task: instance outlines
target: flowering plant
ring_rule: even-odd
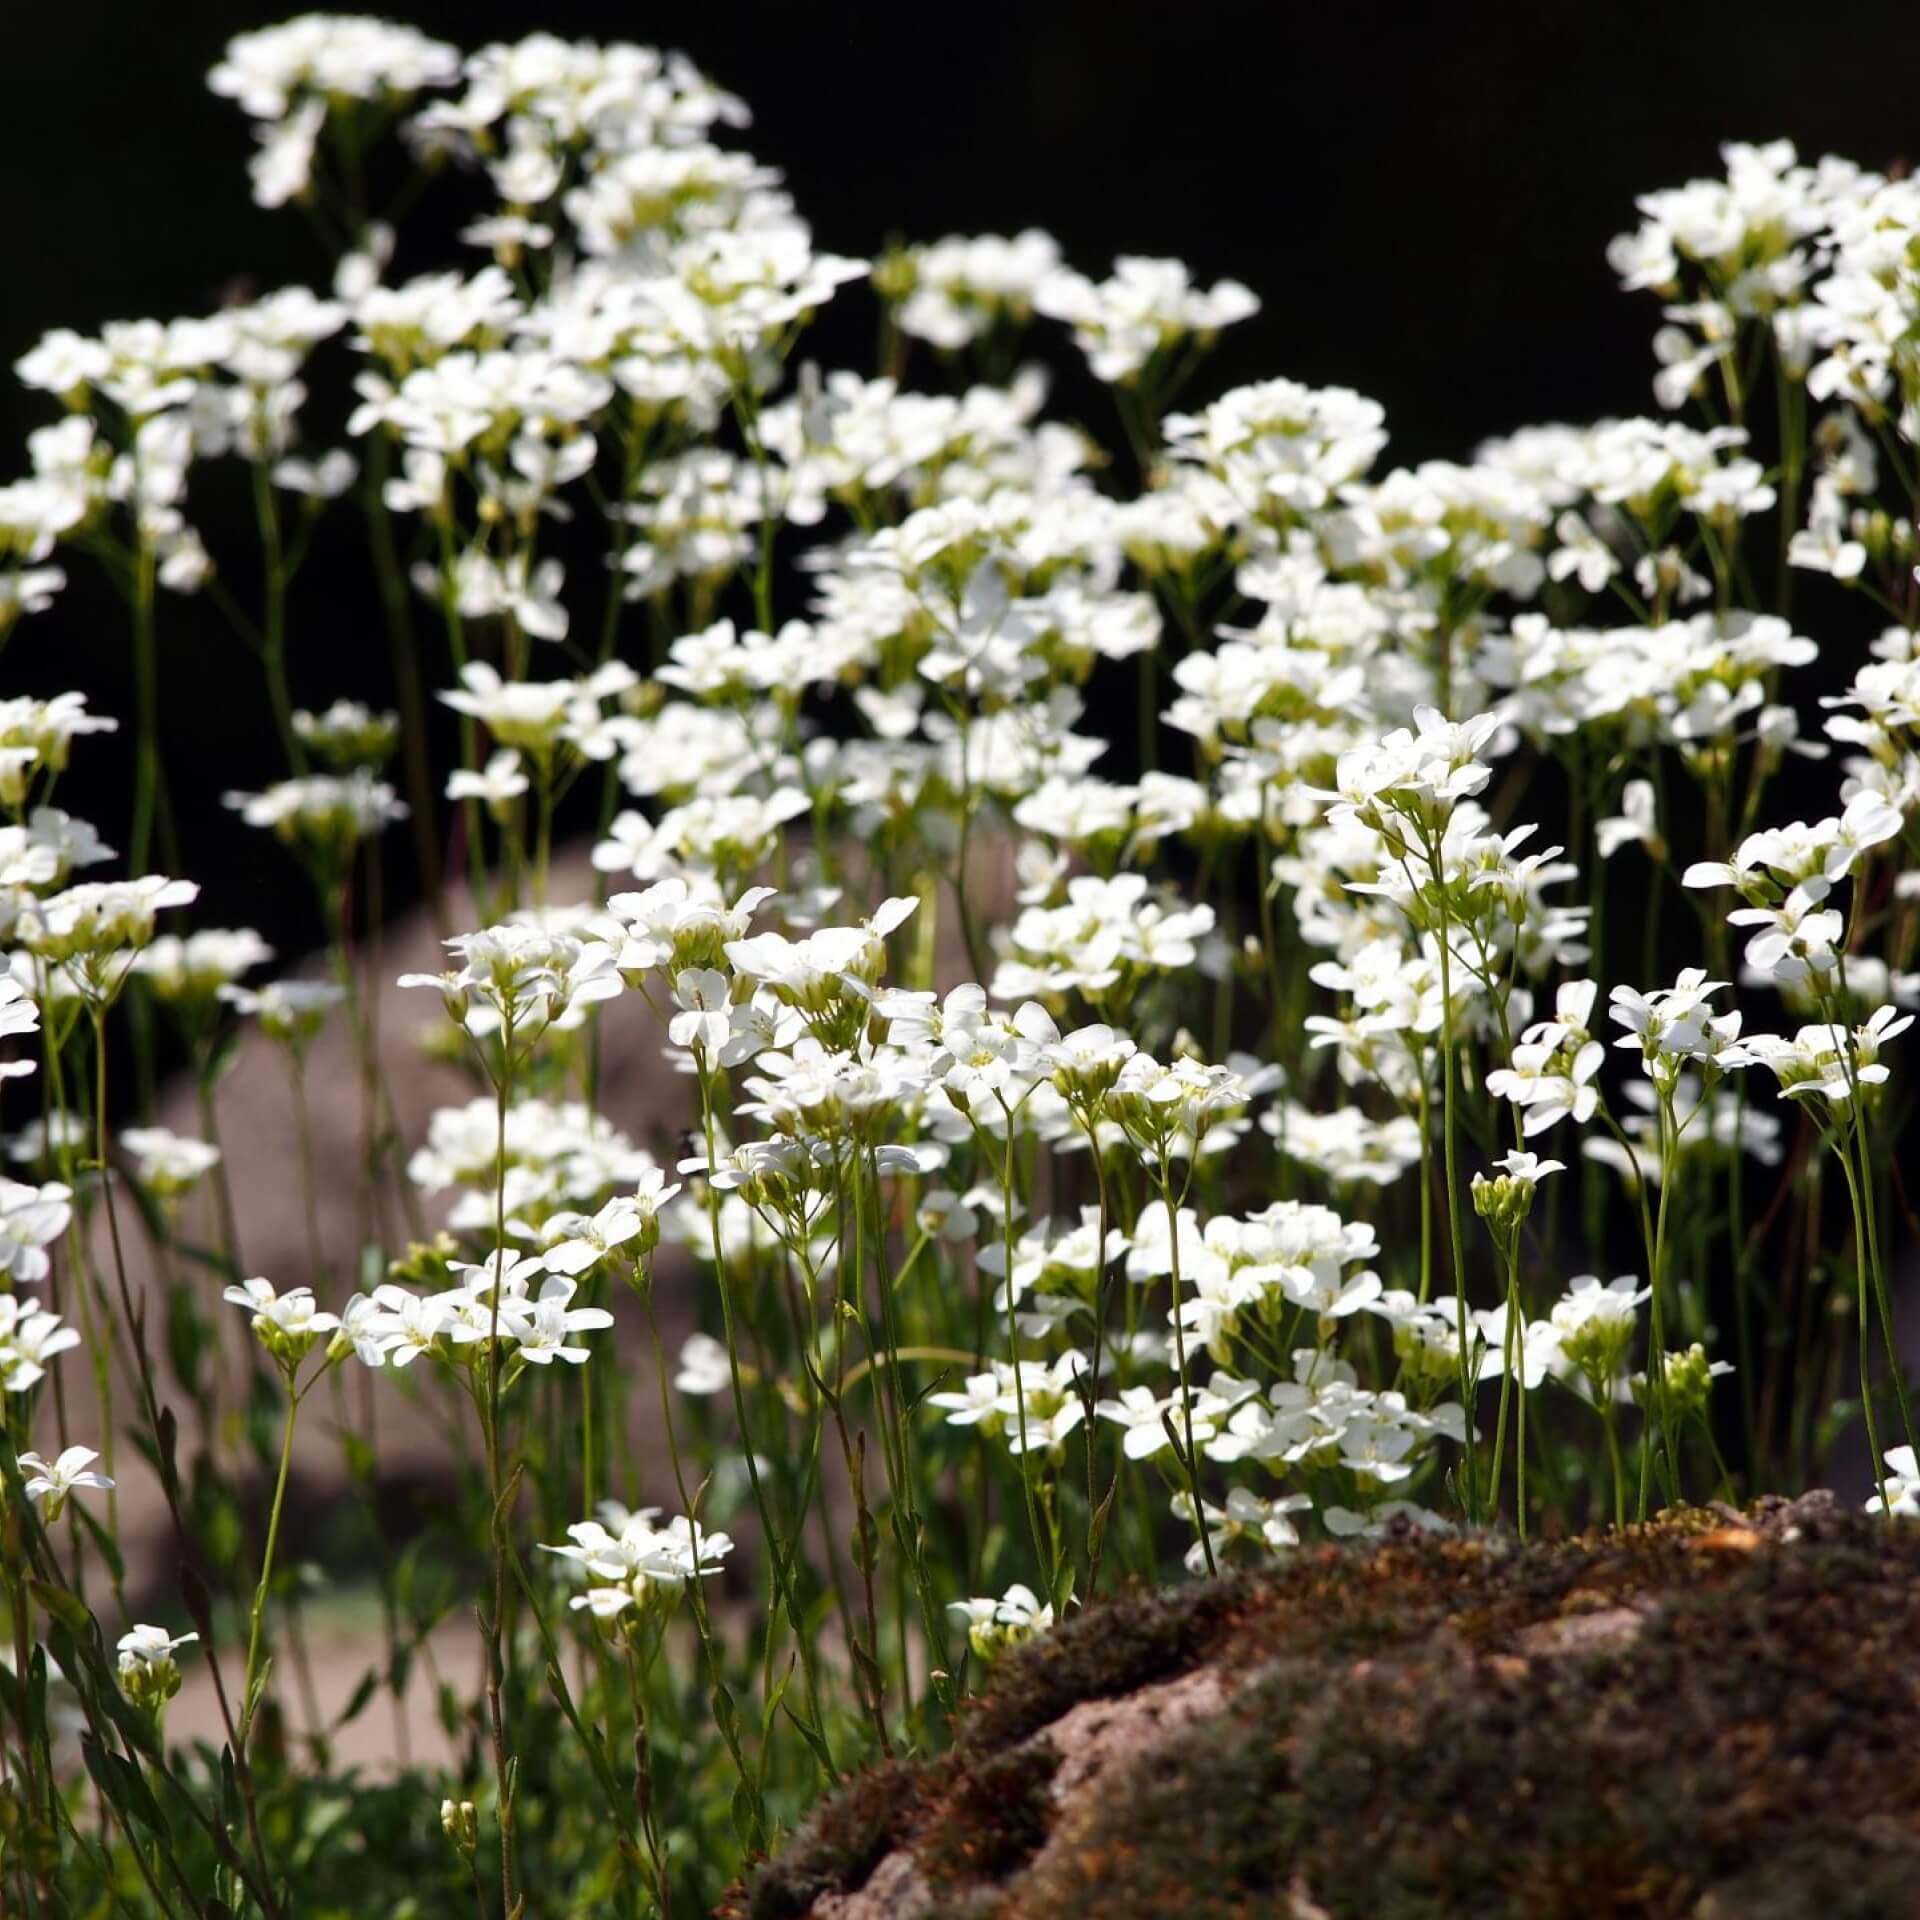
[[[1255,293],[1140,256],[1086,276],[1043,234],[947,239],[862,262],[821,251],[776,174],[734,144],[747,109],[680,56],[535,36],[468,54],[386,21],[314,15],[235,39],[211,80],[255,125],[254,198],[307,206],[334,247],[328,278],[191,319],[47,332],[16,370],[62,409],[0,497],[0,628],[52,626],[68,567],[100,561],[127,599],[136,800],[121,853],[56,805],[78,740],[116,728],[80,695],[0,700],[0,1023],[14,1167],[0,1194],[9,1900],[34,1913],[110,1884],[129,1911],[293,1914],[308,1875],[341,1907],[403,1884],[414,1911],[525,1914],[708,1901],[851,1763],[937,1740],[987,1662],[1109,1589],[1412,1528],[1562,1530],[1805,1481],[1857,1417],[1882,1514],[1912,1514],[1915,1437],[1894,1305],[1913,1136],[1899,1047],[1920,1001],[1920,591],[1912,517],[1920,424],[1920,187],[1776,145],[1725,149],[1726,177],[1651,196],[1609,259],[1666,302],[1651,416],[1526,430],[1451,462],[1385,469],[1385,413],[1361,394],[1273,379],[1170,410]],[[157,657],[172,595],[207,593],[265,677],[285,776],[228,800],[325,931],[325,975],[258,979],[274,956],[251,930],[195,927],[168,800]],[[307,1676],[297,1440],[327,1422],[384,1643],[340,1716],[322,1713]],[[247,1026],[287,1071],[308,1258],[297,1274],[248,1271],[218,1131],[222,1077]],[[405,1140],[378,1026],[381,845],[407,824],[448,966],[401,977],[468,1093]],[[412,1675],[472,1613],[478,1684],[439,1683],[444,1751],[394,1782],[389,1866],[328,1839],[336,1737],[383,1694],[404,1730]],[[295,631],[312,528],[329,514],[361,526],[390,624],[399,711],[291,703],[326,663]],[[420,172],[480,183],[464,262],[421,269],[361,195],[365,157],[391,135]],[[309,1145],[307,1063],[336,1026],[360,1092],[359,1224],[347,1259]],[[147,1461],[182,1575],[172,1629],[132,1618],[117,1452]],[[263,546],[259,604],[236,600],[191,517],[208,468],[243,465]],[[395,1535],[376,1441],[383,1399],[431,1424],[445,1500]],[[1077,356],[1112,398],[1132,464],[1047,413],[1043,354]],[[877,303],[885,350],[875,378],[805,359],[808,324],[839,301]],[[157,1123],[157,1064],[184,1062],[204,1139]],[[219,1738],[169,1744],[166,1717],[203,1673]],[[602,1067],[659,1053],[658,1099],[622,1110]],[[1863,649],[1811,639],[1849,595],[1887,623]],[[44,1705],[57,1671],[84,1721],[77,1768]],[[428,688],[458,721],[459,764],[431,764]],[[352,407],[322,422],[329,364]],[[1805,791],[1822,816],[1770,826]]]

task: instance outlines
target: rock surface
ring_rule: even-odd
[[[1350,1920],[1903,1920],[1920,1909],[1920,1528],[1841,1513],[1819,1495],[1749,1511],[1688,1512],[1647,1530],[1526,1548],[1495,1538],[1304,1550],[1273,1571],[1101,1604],[1002,1661],[938,1761],[879,1769],[850,1782],[731,1896],[729,1920],[1051,1920],[1086,1914]]]

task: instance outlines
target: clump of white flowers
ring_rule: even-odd
[[[133,1850],[114,1884],[270,1907],[296,1865],[285,1785],[334,1734],[305,1700],[300,1447],[334,1446],[371,1541],[386,1650],[351,1711],[391,1694],[474,1602],[482,1654],[441,1816],[459,1868],[520,1912],[536,1856],[556,1911],[719,1887],[824,1780],[942,1728],[975,1670],[1121,1579],[1171,1580],[1336,1542],[1611,1519],[1780,1485],[1855,1415],[1822,1400],[1854,1369],[1882,1514],[1920,1508],[1896,1291],[1913,1225],[1904,1043],[1920,1001],[1920,551],[1903,491],[1920,437],[1920,189],[1782,146],[1726,149],[1727,179],[1649,195],[1609,261],[1662,300],[1650,416],[1524,429],[1457,459],[1393,465],[1385,408],[1356,390],[1270,377],[1168,408],[1260,300],[1179,260],[1128,255],[1094,278],[1049,234],[953,235],[864,263],[823,249],[777,173],[740,147],[747,109],[681,55],[534,35],[466,53],[396,22],[313,14],[235,38],[211,81],[253,123],[255,200],[304,205],[336,254],[330,276],[191,317],[47,332],[15,369],[57,411],[0,497],[0,636],[31,647],[83,563],[127,598],[135,804],[120,853],[64,804],[111,717],[77,694],[0,698],[0,1067],[11,1178],[0,1180],[0,1386],[7,1398],[8,1600],[29,1667],[4,1708],[33,1813],[61,1781],[35,1707],[40,1638],[76,1665],[93,1779]],[[325,956],[274,980],[257,931],[187,922],[199,890],[176,871],[155,649],[173,595],[200,592],[261,669],[283,763],[226,802],[325,931]],[[326,648],[290,615],[317,524],[364,512],[395,652],[395,707],[291,696],[326,679]],[[227,1067],[270,1052],[293,1107],[303,1256],[248,1278]],[[157,1714],[198,1637],[226,1735],[202,1852],[175,1858],[177,1774],[150,1816],[126,1705]],[[410,830],[446,965],[415,973],[427,1117],[382,1047],[384,839]],[[197,1633],[133,1624],[115,1531],[119,1440],[153,1466]],[[364,210],[368,160],[470,188],[459,258],[433,260]],[[395,1414],[445,1457],[430,1529],[399,1542],[379,1480]],[[349,1077],[353,1190],[322,1186],[306,1083],[328,1057]],[[884,366],[819,369],[806,356],[819,310],[878,301]],[[252,491],[262,564],[213,552],[193,519],[230,460]],[[1047,358],[1103,388],[1127,452],[1048,412]],[[540,1741],[592,1817],[557,1824],[520,1806]],[[151,1094],[168,1047],[184,1052],[196,1118],[167,1125]],[[102,1841],[46,1831],[74,1886]],[[459,757],[431,764],[436,710]]]

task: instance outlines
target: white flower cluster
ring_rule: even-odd
[[[662,1239],[685,1246],[705,1323],[682,1350],[678,1391],[728,1401],[754,1498],[766,1456],[851,1391],[874,1392],[895,1537],[921,1580],[914,1447],[977,1451],[1027,1506],[1037,1560],[1100,1509],[1098,1463],[1162,1476],[1191,1559],[1475,1518],[1505,1498],[1507,1404],[1550,1383],[1598,1411],[1621,1499],[1618,1419],[1637,1404],[1644,1485],[1678,1490],[1715,1368],[1701,1274],[1676,1279],[1669,1209],[1784,1163],[1799,1138],[1867,1186],[1897,1152],[1883,1089],[1920,999],[1920,611],[1911,520],[1877,503],[1920,441],[1920,188],[1778,146],[1727,148],[1726,178],[1646,196],[1640,230],[1614,243],[1619,275],[1666,300],[1654,395],[1668,416],[1709,389],[1716,410],[1491,439],[1463,460],[1392,465],[1385,409],[1364,394],[1276,377],[1167,411],[1220,332],[1259,311],[1239,284],[1127,255],[1102,280],[1070,268],[1052,237],[950,236],[867,264],[819,249],[779,175],[733,144],[746,110],[684,58],[539,34],[467,54],[401,25],[317,14],[235,39],[212,87],[255,123],[254,196],[348,224],[332,285],[290,288],[196,318],[48,332],[17,364],[64,412],[0,493],[0,637],[64,586],[70,556],[124,554],[138,644],[150,643],[153,594],[217,578],[187,514],[213,463],[246,463],[270,560],[264,617],[240,628],[263,661],[287,752],[286,776],[228,802],[300,857],[333,924],[405,813],[387,763],[425,751],[393,715],[284,697],[284,598],[314,524],[356,489],[382,549],[398,618],[444,633],[436,701],[457,722],[461,764],[406,790],[459,808],[473,928],[446,939],[434,1052],[487,1090],[431,1116],[402,1204],[449,1194],[442,1233],[324,1304],[313,1285],[228,1287],[295,1395],[343,1361],[400,1372],[425,1356],[483,1409],[535,1370],[520,1403],[616,1343],[605,1296],[620,1279],[649,1302]],[[113,727],[77,694],[0,701],[0,1038],[36,1037],[55,1067],[80,1011],[96,1041],[129,980],[164,1008],[210,1088],[223,1019],[256,1018],[298,1075],[335,1007],[371,1056],[361,982],[245,984],[273,956],[244,928],[161,934],[158,915],[195,899],[192,882],[145,874],[152,805],[136,816],[136,878],[75,879],[114,856],[52,799],[76,738]],[[552,1550],[585,1575],[575,1606],[626,1629],[717,1569],[731,1542],[653,1509],[593,1518]],[[398,240],[339,191],[376,136],[485,182],[466,263],[397,276]],[[50,1274],[54,1244],[115,1175],[50,1111],[11,1150],[32,1180],[0,1184],[0,1270],[18,1287]],[[1644,1267],[1603,1284],[1529,1220],[1554,1129],[1579,1129],[1590,1214],[1619,1181],[1646,1239]],[[120,1156],[165,1226],[225,1167],[211,1139],[119,1129]],[[643,1009],[680,1074],[672,1113],[601,1111],[602,1049],[626,1042]],[[1048,386],[1017,354],[1078,354],[1123,419],[1131,465],[1048,411]],[[77,1335],[19,1291],[0,1294],[0,1381],[25,1393]],[[1789,588],[1860,592],[1896,622],[1856,661],[1807,636]],[[800,343],[830,301],[882,308],[884,372],[808,365]],[[1044,1627],[1070,1584],[952,1603],[982,1654]],[[598,788],[588,899],[550,900],[555,808]],[[1654,980],[1660,901],[1684,902],[1705,963]],[[1767,825],[1787,765],[1834,791],[1813,824]],[[1858,1212],[1863,1315],[1878,1280],[1881,1209]],[[36,1461],[34,1498],[88,1486],[87,1460]],[[1779,376],[1781,455],[1749,376],[1767,354]],[[308,429],[309,395],[351,391],[339,434]],[[1757,591],[1756,528],[1778,531],[1779,590]],[[1619,916],[1628,886],[1645,890],[1626,979]],[[1101,730],[1131,699],[1141,734],[1122,751]],[[913,384],[930,351],[951,362],[940,392]]]
[[[717,1574],[733,1543],[727,1535],[702,1527],[680,1515],[661,1527],[658,1508],[629,1512],[609,1503],[601,1519],[583,1521],[568,1527],[569,1544],[542,1548],[577,1566],[587,1583],[585,1591],[571,1599],[571,1608],[590,1613],[596,1621],[615,1622],[670,1601],[688,1582]]]

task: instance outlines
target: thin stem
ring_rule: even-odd
[[[249,1638],[243,1684],[239,1728],[243,1749],[250,1735],[263,1691],[260,1670],[263,1647],[263,1630],[292,1458],[296,1419],[301,1397],[289,1369],[286,1380],[288,1401],[261,1570],[251,1608]]]
[[[1890,1375],[1907,1444],[1920,1452],[1896,1339],[1889,1291],[1881,1258],[1871,1158],[1869,1153],[1864,1093],[1852,1100],[1853,1142],[1859,1162],[1861,1212],[1865,1222],[1869,1262]]]
[[[278,514],[267,461],[258,459],[251,462],[256,516],[262,543],[265,574],[261,653],[274,720],[290,769],[297,776],[307,772],[306,756],[292,719],[292,705],[286,670],[285,642],[287,570]]]
[[[1018,1436],[1020,1444],[1019,1469],[1038,1568],[1045,1568],[1048,1597],[1055,1598],[1059,1570],[1044,1536],[1033,1480],[1022,1366],[1014,1301],[1014,1222],[1016,1210],[1015,1135],[1014,1115],[1003,1098],[999,1098],[1006,1133],[1002,1158],[1003,1285],[1006,1301],[1009,1354],[1014,1380]]]
[[[1839,1158],[1848,1188],[1854,1230],[1857,1277],[1858,1363],[1861,1401],[1873,1466],[1875,1483],[1883,1517],[1892,1518],[1885,1477],[1884,1455],[1878,1429],[1870,1370],[1870,1269],[1860,1187],[1849,1155],[1829,1136]]]
[[[1626,1523],[1626,1506],[1624,1472],[1616,1428],[1617,1413],[1609,1397],[1600,1402],[1599,1409],[1610,1462],[1614,1499],[1614,1522],[1616,1530],[1623,1530]],[[1610,1393],[1612,1383],[1605,1383],[1598,1391]]]
[[[1452,986],[1452,959],[1449,916],[1445,895],[1441,846],[1431,837],[1428,842],[1429,872],[1439,900],[1439,939],[1442,1004],[1443,1150],[1450,1246],[1455,1286],[1456,1338],[1466,1461],[1462,1477],[1468,1521],[1477,1521],[1474,1462],[1474,1402],[1468,1355],[1468,1319],[1465,1260],[1456,1163],[1455,1083],[1457,1072]]]
[[[135,795],[128,851],[129,871],[137,875],[147,872],[162,777],[158,736],[158,677],[155,627],[156,557],[150,541],[141,535],[136,550],[133,577],[133,646],[136,706]]]
[[[1089,1508],[1087,1601],[1091,1602],[1096,1593],[1106,1525],[1106,1508],[1097,1496],[1096,1410],[1108,1300],[1109,1261],[1107,1257],[1110,1205],[1105,1166],[1094,1115],[1090,1110],[1083,1118],[1096,1175],[1098,1206],[1094,1300],[1094,1331],[1092,1361],[1089,1371],[1085,1410],[1087,1482]],[[1109,1479],[1108,1500],[1112,1497],[1113,1478]]]
[[[490,1615],[483,1615],[487,1660],[487,1696],[495,1763],[500,1838],[503,1920],[515,1920],[517,1910],[514,1802],[517,1764],[511,1754],[503,1702],[505,1684],[504,1623],[507,1563],[507,1488],[503,1481],[500,1441],[500,1401],[503,1374],[499,1329],[505,1255],[505,1196],[507,1157],[507,1129],[513,1068],[514,1018],[510,1002],[504,1007],[500,1038],[500,1067],[496,1085],[495,1221],[490,1332],[487,1347],[483,1434],[487,1460],[494,1573],[493,1603]]]
[[[1173,1322],[1183,1421],[1183,1456],[1193,1508],[1193,1519],[1200,1538],[1204,1561],[1209,1577],[1218,1573],[1201,1492],[1193,1429],[1192,1398],[1182,1312],[1180,1254],[1179,1208],[1171,1187],[1170,1163],[1163,1145],[1160,1156],[1160,1193],[1168,1214]]]

